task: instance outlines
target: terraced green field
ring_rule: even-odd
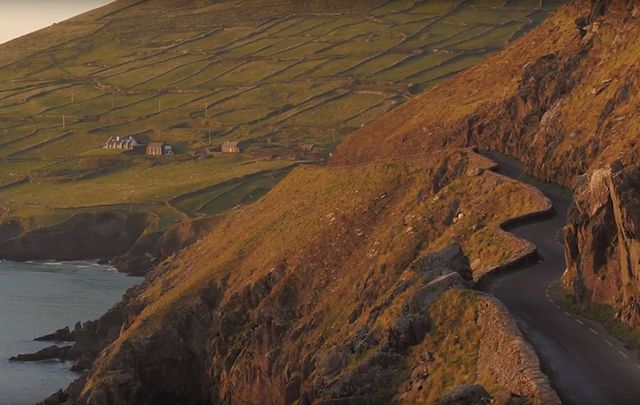
[[[169,0],[146,1],[120,0],[108,6],[0,47],[0,218],[29,215],[37,225],[47,223],[79,210],[108,207],[155,210],[166,225],[187,217],[216,214],[259,197],[298,162],[324,160],[345,135],[404,102],[415,93],[435,85],[484,58],[541,21],[560,2],[519,0],[487,1],[460,0],[322,1],[243,0],[234,2],[189,1],[179,5]],[[172,157],[155,158],[100,149],[106,140],[113,135],[135,135],[139,142],[166,141],[178,152]],[[247,140],[248,149],[238,156],[222,156],[216,152],[222,142],[230,140]],[[303,142],[316,144],[314,153],[301,154],[298,149]]]

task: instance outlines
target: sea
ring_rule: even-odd
[[[24,363],[9,362],[9,358],[17,354],[34,352],[52,344],[48,342],[35,342],[34,338],[48,334],[66,326],[72,327],[77,322],[97,319],[120,300],[127,289],[143,280],[138,277],[130,277],[117,271],[112,267],[89,262],[31,262],[21,263],[0,261],[0,405],[32,405],[71,383],[78,375],[70,371],[70,363],[55,361]]]

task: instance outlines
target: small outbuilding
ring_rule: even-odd
[[[135,147],[139,145],[135,138],[132,136],[123,136],[125,137],[118,136],[114,136],[108,139],[104,147],[105,149],[120,150],[131,150],[135,148]]]
[[[224,153],[241,153],[243,148],[243,146],[241,142],[237,141],[227,141],[229,142],[224,142],[221,146],[221,151]]]
[[[146,150],[146,154],[153,156],[172,155],[173,151],[171,146],[163,142],[152,142],[147,145]]]

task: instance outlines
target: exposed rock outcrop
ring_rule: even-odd
[[[26,231],[25,225],[23,221],[17,218],[12,218],[2,221],[0,217],[0,242],[6,240],[14,238]]]
[[[640,169],[636,167],[626,168],[620,163],[615,163],[605,168],[600,169],[582,177],[577,186],[574,205],[571,210],[567,227],[565,231],[565,254],[568,266],[563,282],[571,290],[578,301],[587,304],[605,304],[618,308],[618,317],[629,324],[640,325]]]
[[[94,321],[78,322],[73,329],[66,327],[44,336],[36,338],[35,341],[50,342],[73,342],[72,345],[60,346],[56,344],[34,353],[19,354],[13,357],[11,361],[23,361],[63,360],[73,362],[72,370],[80,372],[89,369],[102,350],[119,336],[121,329],[137,315],[144,305],[136,293],[143,286],[136,286],[127,291],[123,300],[108,311],[99,319]]]
[[[491,395],[487,392],[485,388],[480,385],[465,384],[455,387],[440,403],[440,405],[485,405],[491,403],[492,399]]]
[[[393,387],[390,383],[406,366],[408,350],[422,341],[430,329],[427,311],[430,305],[446,291],[455,288],[465,288],[470,285],[471,274],[468,262],[459,246],[454,245],[417,260],[419,277],[413,286],[404,282],[398,282],[392,291],[402,293],[403,288],[414,292],[405,299],[401,310],[384,336],[378,336],[366,326],[360,330],[353,341],[347,347],[345,360],[337,363],[338,367],[332,367],[334,372],[338,373],[347,367],[354,357],[375,350],[358,366],[342,375],[337,381],[332,383],[325,389],[305,393],[306,398],[323,398],[320,403],[332,404],[341,403],[347,404],[368,403],[386,403],[394,396]],[[319,373],[315,377],[324,380],[323,374]],[[331,351],[328,358],[332,358]],[[312,386],[319,386],[315,382]]]
[[[633,174],[639,167],[640,145],[638,138],[640,98],[638,94],[640,71],[637,64],[637,39],[640,35],[640,3],[636,0],[607,1],[595,0],[573,0],[562,8],[545,23],[499,54],[457,76],[445,85],[432,90],[392,112],[379,121],[356,132],[338,147],[333,163],[341,165],[379,159],[424,154],[443,145],[475,146],[516,156],[537,177],[577,189],[577,195],[567,234],[567,255],[569,271],[565,281],[580,302],[612,304],[620,309],[619,318],[638,325],[637,316],[640,264],[637,259],[638,236],[635,232],[633,214],[638,193]],[[607,166],[622,164],[624,174],[606,174]],[[603,183],[591,191],[584,183]],[[497,75],[505,79],[496,82]],[[596,180],[612,176],[611,180]]]
[[[95,214],[91,213],[78,214],[57,225],[26,232],[7,240],[0,241],[0,258],[11,260],[68,260],[107,259],[123,253],[129,250],[146,230],[155,225],[154,219],[149,215],[144,213],[130,213],[116,211]]]
[[[35,339],[37,341],[49,341],[66,342],[70,342],[75,341],[75,333],[71,331],[69,327],[65,327],[58,330],[53,333],[42,336]],[[76,325],[76,330],[78,327]]]
[[[194,243],[208,233],[218,221],[220,217],[206,217],[181,222],[163,231],[157,232],[148,232],[141,236],[131,248],[124,254],[110,260],[111,263],[121,271],[136,275],[144,275],[154,267],[168,257],[182,249]]]
[[[10,361],[19,362],[34,362],[50,360],[74,360],[74,357],[71,353],[72,346],[61,346],[53,345],[38,351],[34,353],[24,354],[20,354],[10,358]]]
[[[131,213],[119,211],[108,212],[95,214],[89,213],[75,215],[59,224],[44,228],[28,230],[20,219],[12,218],[0,223],[0,258],[19,261],[28,260],[89,260],[98,259],[111,264],[123,272],[134,275],[144,275],[163,260],[206,235],[219,220],[219,217],[206,217],[181,222],[164,230],[158,230],[157,221],[153,216],[140,212]]]

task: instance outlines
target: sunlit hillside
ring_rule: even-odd
[[[176,9],[173,1],[118,1],[113,4],[0,46],[0,204],[5,210],[0,217],[32,217],[30,227],[58,222],[77,212],[121,209],[153,211],[161,228],[181,219],[218,213],[256,199],[273,186],[297,162],[325,160],[336,144],[348,133],[496,51],[540,22],[558,2],[520,0],[498,1],[313,1],[309,2],[254,0],[237,2],[190,1]],[[140,144],[156,141],[169,142],[176,155],[163,157],[148,157],[141,151],[104,150],[103,146],[110,137],[133,135]],[[220,154],[222,142],[244,141],[240,154]]]

